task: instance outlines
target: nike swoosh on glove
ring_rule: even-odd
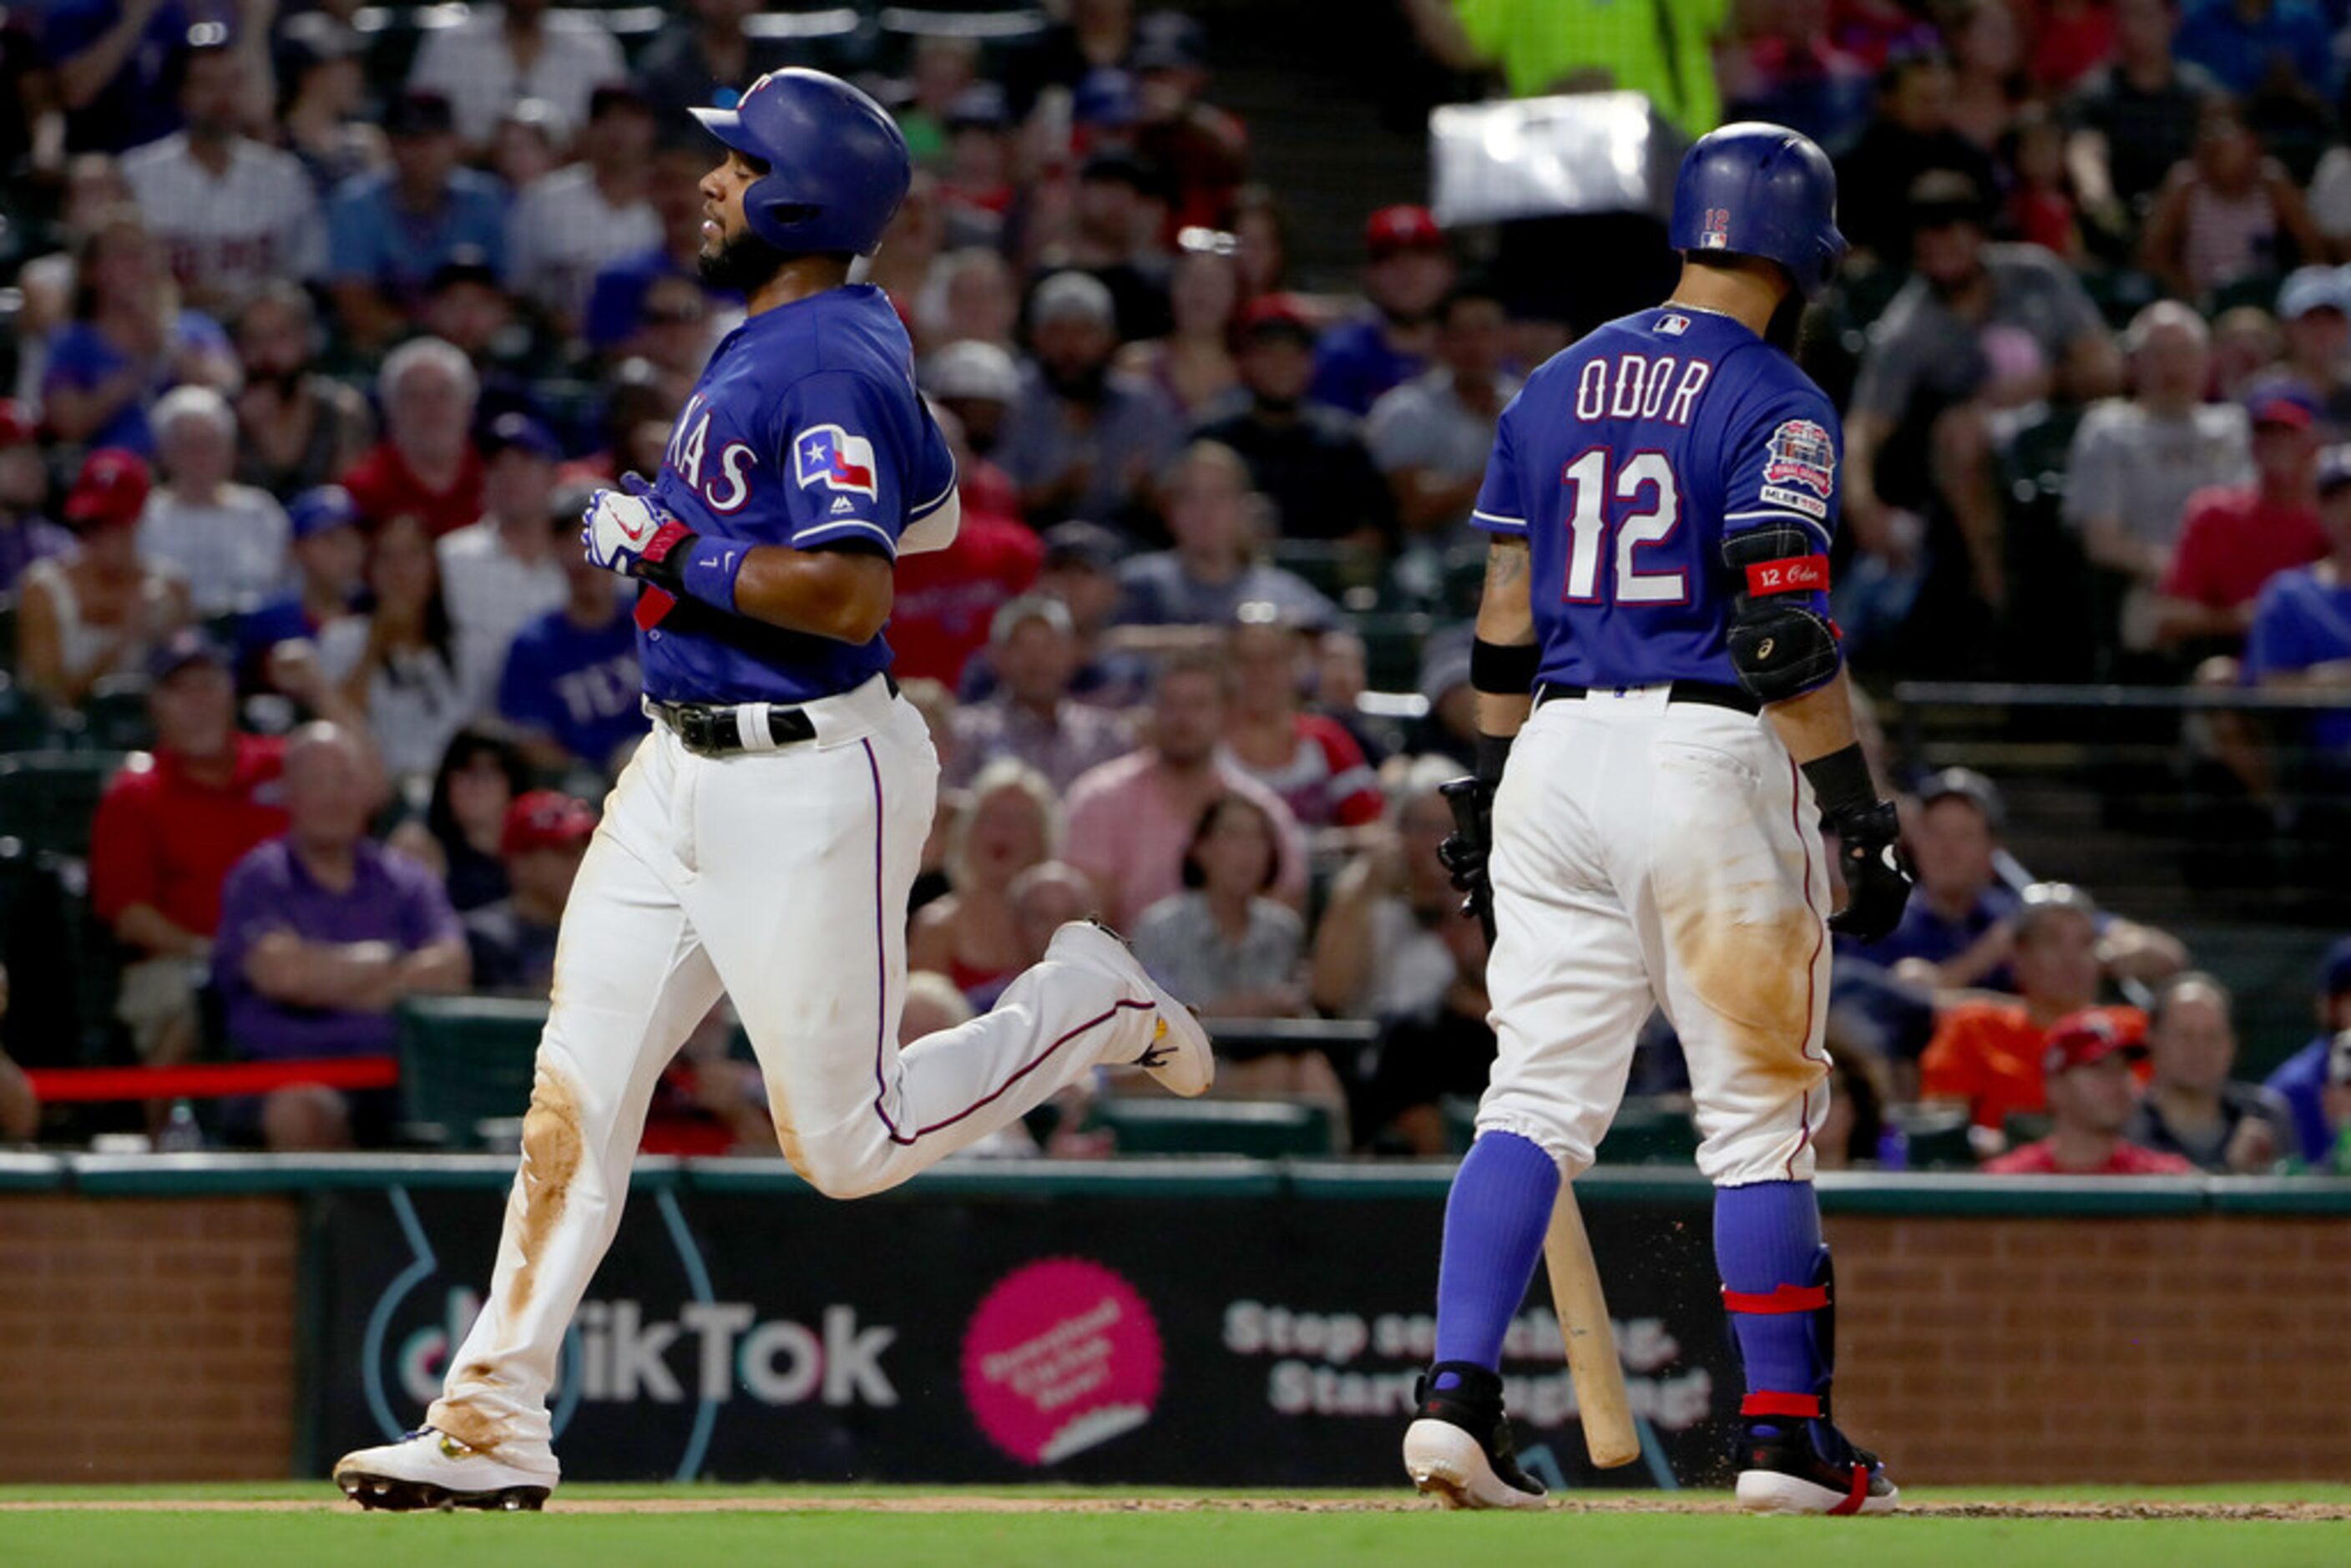
[[[643,577],[642,563],[647,559],[661,560],[689,530],[654,499],[653,486],[634,472],[622,476],[622,489],[597,489],[582,517],[581,544],[590,564],[623,576]]]

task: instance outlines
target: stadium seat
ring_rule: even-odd
[[[132,674],[103,679],[84,701],[78,713],[78,723],[71,727],[72,749],[117,753],[146,750],[154,744],[152,725],[148,707],[149,684],[143,676]]]
[[[1677,1098],[1628,1098],[1624,1101],[1595,1154],[1595,1163],[1617,1165],[1687,1165],[1693,1162],[1700,1141],[1687,1103]]]
[[[29,851],[81,859],[88,856],[91,819],[108,781],[123,766],[152,767],[152,759],[142,754],[97,750],[66,751],[47,750],[0,757],[0,839],[14,839]]]
[[[1422,649],[1432,625],[1431,616],[1418,612],[1384,612],[1353,616],[1353,625],[1365,644],[1368,686],[1378,691],[1412,691],[1417,689]]]
[[[429,1139],[451,1149],[468,1150],[484,1147],[481,1123],[518,1118],[528,1107],[538,1046],[549,1013],[544,1002],[487,998],[415,998],[401,1004],[398,1019],[401,1089],[405,1120],[413,1130],[438,1129]]]
[[[1888,1125],[1901,1133],[1905,1141],[1907,1168],[1914,1170],[1972,1169],[1977,1163],[1969,1138],[1970,1116],[1964,1107],[1941,1105],[1890,1106],[1887,1112]]]
[[[1352,606],[1359,597],[1366,599],[1376,594],[1383,567],[1377,551],[1344,540],[1286,539],[1276,541],[1270,551],[1272,564],[1298,576],[1335,601]]]
[[[1323,1108],[1286,1101],[1201,1100],[1186,1102],[1146,1098],[1110,1098],[1097,1103],[1093,1123],[1114,1133],[1122,1155],[1213,1155],[1268,1158],[1327,1155],[1333,1152],[1332,1118]]]

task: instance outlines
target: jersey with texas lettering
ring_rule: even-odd
[[[1826,617],[1827,552],[1835,520],[1842,434],[1830,401],[1786,356],[1730,317],[1668,304],[1605,324],[1543,364],[1504,411],[1472,520],[1484,530],[1529,539],[1541,682],[1601,687],[1656,685],[1685,678],[1737,685],[1726,646],[1735,591],[1785,592]],[[1758,528],[1796,529],[1803,542],[1780,561],[1740,574],[1722,563],[1724,538]]]
[[[902,532],[944,506],[955,491],[953,454],[914,387],[909,338],[881,289],[861,285],[828,290],[751,316],[721,340],[674,426],[654,492],[660,504],[697,532],[758,545],[874,550],[894,559]],[[641,596],[637,617],[646,692],[658,700],[683,702],[804,702],[854,688],[890,664],[891,652],[882,635],[861,646],[787,630],[650,591]]]

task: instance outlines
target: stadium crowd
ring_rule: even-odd
[[[1368,192],[1355,277],[1297,277],[1283,193],[1251,180],[1249,128],[1217,102],[1214,39],[1190,16],[1085,0],[985,45],[971,29],[815,38],[769,26],[751,0],[683,0],[653,31],[614,32],[611,12],[516,0],[416,16],[335,0],[63,0],[0,23],[1,271],[14,280],[0,412],[0,587],[11,601],[15,747],[110,727],[136,745],[88,824],[87,897],[107,982],[96,1036],[24,1023],[5,1041],[26,1061],[303,1061],[395,1052],[404,998],[458,992],[541,995],[597,798],[643,732],[629,595],[576,548],[586,494],[701,439],[676,420],[704,359],[742,314],[694,265],[709,144],[685,113],[788,63],[847,69],[897,112],[919,162],[914,189],[868,275],[896,304],[959,462],[963,532],[951,550],[903,561],[889,635],[904,690],[929,719],[946,782],[910,936],[909,1037],[987,1005],[1064,919],[1098,908],[1169,987],[1228,1024],[1222,1092],[1314,1103],[1363,1151],[1440,1154],[1490,1061],[1481,945],[1434,855],[1473,732],[1466,620],[1480,549],[1467,522],[1498,414],[1526,370],[1574,332],[1489,282],[1410,189]],[[1848,412],[1837,609],[1859,674],[2080,675],[2211,687],[2351,688],[2351,199],[2338,0],[1689,0],[1660,31],[1645,5],[1531,0],[1397,0],[1432,62],[1514,94],[1633,86],[1688,132],[1750,117],[1801,128],[1837,156],[1855,257],[1806,338],[1805,361]],[[1915,779],[1886,755],[1922,879],[1899,932],[1838,955],[1831,1031],[1841,1096],[1823,1163],[1902,1163],[1918,1104],[1949,1107],[1966,1153],[2012,1171],[2351,1169],[2350,944],[2326,961],[2318,1037],[2264,1088],[2232,1079],[2231,995],[2176,939],[2067,885],[2003,876],[2001,791],[1963,768]],[[398,1137],[393,1094],[299,1085],[221,1105],[211,1135],[287,1149]],[[672,1072],[651,1136],[694,1147],[758,1147],[758,1084],[716,1023]],[[2320,712],[2294,748],[2217,719],[2203,744],[2251,801],[2351,768],[2351,717]],[[1669,1030],[1656,1030],[1633,1088],[1668,1096],[1683,1086]],[[0,1140],[37,1128],[24,1077],[0,1054]],[[1074,1103],[1044,1149],[1101,1153]]]

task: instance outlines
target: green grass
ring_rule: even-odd
[[[357,1513],[60,1510],[0,1512],[0,1560],[9,1564],[265,1568],[283,1564],[594,1568],[605,1563],[705,1568],[741,1562],[803,1568],[1315,1568],[1322,1563],[1409,1568],[1672,1564],[1774,1560],[1810,1568],[1953,1564],[1974,1568],[2099,1565],[2137,1568],[2340,1564],[2351,1561],[2351,1523],[2272,1521],[1896,1518],[1843,1521],[1758,1520],[1699,1514],[1441,1515],[1424,1512],[888,1513],[857,1509],[857,1500],[941,1495],[939,1488],[580,1487],[565,1489],[566,1500],[802,1498],[843,1499],[841,1511],[387,1515]],[[1933,1490],[1917,1495],[1928,1501],[2351,1503],[2351,1486],[2284,1486]],[[319,1486],[0,1487],[0,1502],[319,1501]],[[1038,1489],[973,1490],[971,1497],[1201,1498],[1197,1491]],[[1395,1500],[1393,1491],[1311,1495],[1317,1498]],[[1214,1493],[1217,1499],[1284,1497],[1282,1493]]]

